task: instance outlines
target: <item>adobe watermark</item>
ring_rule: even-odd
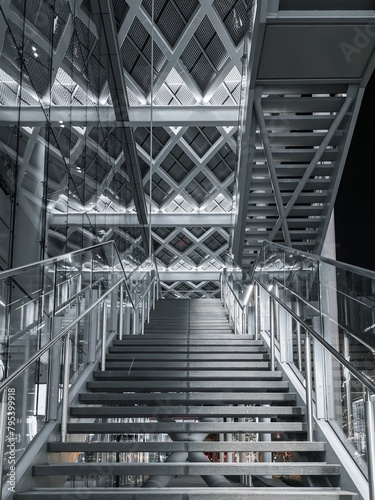
[[[15,388],[8,388],[7,413],[7,417],[6,432],[7,430],[6,439],[7,444],[6,447],[6,453],[9,469],[7,473],[7,479],[8,491],[15,493],[16,479],[16,470],[15,466],[16,462],[16,416],[15,410],[16,406],[16,399]]]
[[[346,42],[340,42],[340,48],[348,64],[352,63],[352,58],[354,54],[359,54],[370,45],[371,41],[375,38],[375,24],[368,24],[362,27],[356,26],[353,28],[355,33],[353,40],[353,44]]]

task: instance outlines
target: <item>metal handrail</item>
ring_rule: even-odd
[[[99,278],[99,279],[82,289],[71,297],[66,301],[55,309],[55,311],[49,311],[44,314],[48,318],[54,315],[58,314],[66,308],[72,302],[86,291],[91,288],[95,285],[104,280],[104,278]],[[25,334],[30,330],[34,328],[40,324],[40,319],[38,319],[28,325],[24,328],[11,335],[9,339],[11,343],[17,340]]]
[[[151,288],[151,287],[154,283],[156,278],[154,277],[153,277],[144,293],[143,294],[139,299],[139,300],[136,304],[134,308],[135,309],[137,309],[140,304],[144,301],[145,297]]]
[[[231,286],[227,278],[227,277],[224,276],[225,281],[227,284],[232,293],[232,294],[239,305],[242,311],[243,311],[244,307],[240,300],[235,293],[235,292]]]
[[[272,291],[268,290],[267,286],[255,279],[255,283],[262,287],[278,304],[282,306],[284,310],[290,314],[295,321],[296,321],[308,332],[327,350],[343,365],[351,372],[354,376],[358,380],[370,391],[375,394],[375,384],[358,370],[343,356],[335,349],[322,337],[312,328],[303,320],[276,295]]]
[[[318,262],[325,263],[333,266],[342,268],[342,269],[350,272],[354,272],[361,275],[375,280],[375,271],[368,270],[363,268],[321,256],[314,254],[305,252],[294,248],[290,248],[282,245],[278,243],[271,242],[264,240],[262,245],[268,244],[276,247],[290,254],[295,254],[306,258],[310,260],[314,260]],[[260,250],[258,257],[258,259],[262,252]]]
[[[0,280],[20,274],[25,271],[44,266],[57,263],[70,257],[78,254],[108,245],[113,244],[116,249],[114,240],[110,240],[110,241],[102,243],[71,252],[44,260],[38,261],[31,264],[10,269],[0,272]]]
[[[76,325],[89,313],[107,297],[111,292],[125,281],[125,278],[123,278],[115,284],[81,314],[74,320],[65,328],[53,339],[48,342],[43,348],[38,351],[26,362],[22,365],[10,375],[6,379],[0,383],[0,394],[22,373],[44,354],[54,345],[61,339]]]
[[[343,329],[345,333],[355,339],[369,350],[370,350],[373,355],[375,355],[375,349],[364,341],[348,330],[339,323],[330,318],[325,314],[321,312],[318,308],[309,303],[309,302],[294,291],[284,284],[275,278],[273,278],[273,281],[295,296],[296,298],[300,300],[312,309],[325,317],[327,317],[337,326]]]

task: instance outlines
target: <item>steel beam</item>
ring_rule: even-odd
[[[50,226],[53,227],[73,226],[90,226],[92,225],[110,227],[127,226],[139,226],[138,218],[135,213],[107,212],[98,213],[82,212],[70,212],[66,213],[52,213],[50,219]],[[152,213],[152,222],[154,227],[226,227],[231,226],[231,213],[221,213]]]
[[[128,110],[129,106],[122,62],[117,36],[116,22],[113,10],[113,6],[111,0],[93,0],[91,4],[96,24],[98,31],[103,31],[103,35],[106,47],[103,49],[108,51],[108,82],[113,104],[116,120],[123,124],[129,121],[129,114]],[[126,169],[131,182],[131,188],[138,218],[141,228],[142,236],[147,254],[150,245],[149,236],[145,226],[148,224],[147,218],[145,198],[142,182],[142,177],[136,147],[134,132],[132,128],[121,126],[120,133]]]
[[[127,117],[122,120],[117,117],[112,106],[102,105],[87,107],[75,105],[70,106],[56,105],[44,109],[39,106],[25,106],[20,108],[15,106],[1,106],[0,126],[9,126],[15,123],[15,116],[22,126],[42,126],[46,124],[46,113],[48,114],[51,125],[59,127],[63,124],[85,127],[97,126],[98,122],[109,127],[144,127],[149,126],[151,118],[151,111],[150,106],[129,107]],[[153,110],[153,125],[158,127],[215,126],[238,126],[238,106],[207,106],[155,106]]]
[[[287,245],[292,247],[289,230],[285,214],[284,206],[282,198],[274,161],[272,152],[261,105],[261,100],[257,98],[254,102],[254,106],[255,112],[259,126],[260,132],[267,161],[267,164],[271,181],[273,192],[275,197],[276,205],[283,230],[284,238]]]

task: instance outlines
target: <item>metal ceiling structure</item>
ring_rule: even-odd
[[[373,68],[375,4],[368,0],[299,1],[295,0],[108,0],[2,0],[1,9],[0,103],[1,153],[9,163],[19,162],[17,181],[26,212],[41,204],[37,149],[48,148],[47,198],[48,255],[111,239],[115,239],[125,261],[147,253],[150,233],[167,297],[188,297],[219,296],[218,274],[229,252],[245,267],[252,265],[264,237],[308,251],[321,251],[365,86]],[[12,127],[16,116],[21,126],[22,138],[15,142]],[[5,190],[11,176],[4,170],[0,178]],[[357,48],[358,27],[365,35]]]

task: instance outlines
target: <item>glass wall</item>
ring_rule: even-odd
[[[125,168],[120,128],[116,126],[115,116],[108,84],[108,51],[99,32],[101,28],[90,9],[90,2],[68,2],[64,0],[13,0],[0,3],[0,103],[2,107],[0,138],[0,265],[3,269],[18,266],[112,239],[116,241],[125,260],[136,262],[142,261],[145,255],[141,233],[133,217],[130,231],[129,218],[135,215],[134,201],[128,173]],[[115,10],[116,18],[123,19],[127,8],[125,2]]]

